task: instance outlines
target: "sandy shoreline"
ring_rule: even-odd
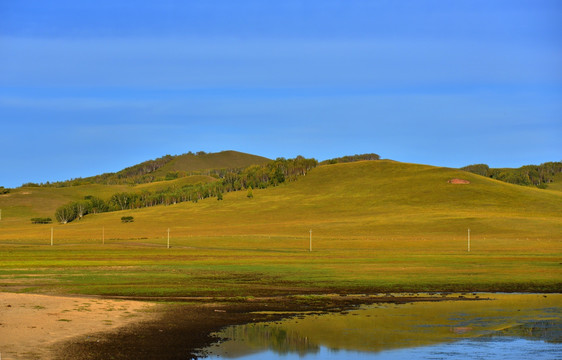
[[[141,301],[119,300],[111,300],[83,297],[73,297],[30,294],[0,293],[0,354],[2,360],[17,359],[53,359],[52,347],[57,343],[66,341],[72,338],[100,332],[112,331],[118,328],[138,322],[153,319],[154,313],[150,311],[156,304]]]
[[[23,360],[34,359],[86,360],[111,358],[146,360],[158,359],[199,358],[200,349],[206,348],[218,339],[213,333],[227,326],[254,322],[279,320],[293,313],[306,311],[339,312],[361,305],[377,303],[407,303],[419,301],[482,300],[480,296],[453,294],[446,296],[435,294],[406,294],[352,295],[290,296],[255,298],[239,302],[232,299],[152,298],[153,301],[172,301],[165,304],[140,301],[136,299],[107,299],[96,297],[36,295],[32,294],[0,293],[0,351],[2,360],[13,359]]]

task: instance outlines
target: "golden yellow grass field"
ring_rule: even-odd
[[[4,216],[0,224],[0,275],[10,282],[6,289],[82,293],[162,296],[197,295],[254,296],[280,293],[475,290],[488,291],[560,291],[562,243],[562,193],[507,184],[458,170],[388,161],[365,161],[354,163],[320,166],[295,182],[254,192],[254,199],[247,198],[245,191],[225,194],[223,202],[212,198],[203,201],[92,215],[65,225],[31,225],[29,217],[48,207],[49,199],[70,199],[89,194],[108,197],[112,191],[90,185],[85,189],[32,189],[32,194],[11,193],[12,199],[30,197],[29,206],[3,197],[0,201]],[[134,223],[122,224],[120,218],[126,215],[134,216]],[[450,184],[452,178],[467,179],[471,184]],[[54,247],[49,246],[51,226],[54,230]],[[471,252],[467,249],[469,227],[471,231]],[[308,252],[310,229],[312,233],[312,252]],[[171,249],[166,248],[169,227]]]

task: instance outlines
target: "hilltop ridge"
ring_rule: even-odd
[[[21,187],[42,186],[49,186],[60,187],[93,184],[115,185],[126,184],[140,184],[175,179],[191,175],[209,175],[209,170],[224,169],[235,169],[244,168],[253,165],[260,165],[272,161],[264,157],[231,150],[227,150],[215,153],[208,153],[201,151],[196,153],[190,152],[179,155],[166,155],[156,159],[148,160],[113,173],[106,173],[84,178],[77,178],[69,180],[42,184],[26,183]]]
[[[261,165],[272,160],[261,156],[230,150],[215,153],[208,153],[202,152],[194,153],[190,152],[177,156],[152,173],[156,178],[161,177],[165,177],[167,173],[182,172],[204,172],[205,170],[220,169],[225,169],[244,168],[253,165]]]

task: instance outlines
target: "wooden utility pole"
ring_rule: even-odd
[[[169,250],[170,246],[170,230],[168,227],[167,232],[167,247]]]
[[[309,242],[309,252],[313,251],[312,250],[312,230],[310,230],[309,233],[310,233]]]
[[[468,229],[468,237],[467,241],[468,239],[468,245],[467,243],[468,247],[468,252],[470,252],[470,229]]]
[[[51,227],[51,236],[50,245],[53,246],[53,227]]]

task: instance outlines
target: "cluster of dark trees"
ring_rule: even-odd
[[[6,194],[10,192],[10,189],[6,188],[5,188],[2,186],[0,186],[0,194]]]
[[[319,164],[323,165],[328,164],[344,163],[360,161],[367,160],[380,160],[380,156],[377,154],[373,153],[370,153],[366,154],[359,154],[341,157],[340,158],[336,158],[323,161]]]
[[[155,191],[145,190],[137,193],[127,192],[114,193],[108,201],[94,196],[87,196],[82,200],[63,205],[56,210],[55,215],[57,221],[64,224],[76,219],[80,219],[87,214],[129,209],[134,209],[159,205],[169,205],[189,201],[195,202],[210,197],[216,197],[221,201],[223,197],[223,193],[248,189],[250,195],[252,193],[251,189],[262,189],[271,186],[276,186],[282,183],[295,180],[300,176],[306,175],[308,171],[317,166],[318,162],[314,159],[309,159],[299,156],[293,159],[279,158],[264,165],[256,165],[237,170],[216,170],[213,174],[217,181],[210,183],[202,183],[191,185],[185,185],[181,187],[173,186],[163,190]]]
[[[463,170],[509,183],[527,186],[536,186],[540,188],[546,188],[548,184],[554,181],[555,175],[562,172],[562,162],[547,162],[540,165],[528,165],[517,168],[491,168],[485,164],[479,164],[469,165],[460,169]]]
[[[318,165],[317,160],[312,158],[308,159],[298,155],[296,158],[292,159],[279,158],[264,165],[256,165],[250,166],[242,170],[222,172],[220,171],[216,174],[221,180],[225,192],[236,191],[249,188],[260,189],[278,185],[282,183],[296,180],[300,176],[304,176],[309,171]]]
[[[43,218],[37,217],[39,218],[31,218],[32,225],[33,224],[48,224],[52,223],[52,219],[49,217]]]
[[[49,186],[50,183],[49,182],[45,183],[37,183],[30,182],[20,185],[23,187],[36,187]]]

